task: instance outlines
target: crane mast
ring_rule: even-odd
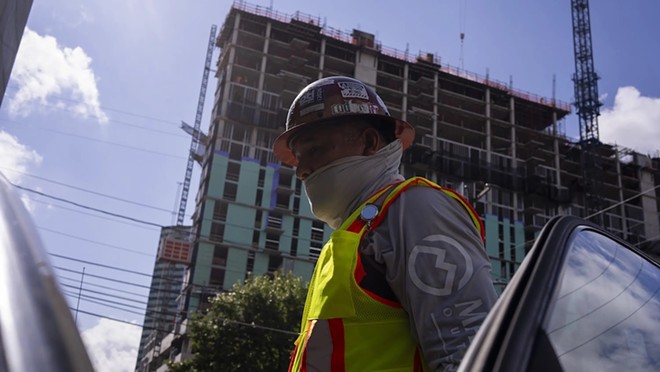
[[[601,187],[599,185],[602,179],[600,172],[602,167],[599,160],[598,151],[600,142],[599,137],[598,119],[601,104],[599,100],[597,82],[599,78],[595,71],[592,44],[589,5],[588,0],[571,0],[574,51],[575,59],[575,73],[573,77],[575,93],[575,105],[579,121],[582,169],[583,173],[583,186],[585,215],[591,215],[602,207]],[[601,224],[600,216],[597,223]]]
[[[212,25],[209,38],[205,63],[198,101],[197,110],[195,119],[190,148],[182,190],[177,217],[177,226],[183,225],[192,174],[194,162],[194,156],[200,143],[199,136],[206,92],[207,89],[209,73],[211,69],[211,65],[214,46],[217,27],[216,25]]]

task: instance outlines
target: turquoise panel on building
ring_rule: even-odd
[[[493,215],[486,215],[484,223],[485,229],[485,245],[487,253],[490,257],[492,268],[492,276],[497,279],[502,279],[501,262],[499,259],[499,222],[497,216]]]
[[[297,256],[305,259],[309,258],[309,251],[311,240],[312,221],[307,219],[301,218],[299,222],[299,235],[298,241]]]
[[[525,256],[525,240],[524,225],[522,221],[518,221],[514,223],[515,242],[516,246],[515,247],[515,259],[517,263],[516,270],[520,265]]]
[[[238,248],[229,248],[228,253],[226,266],[227,268],[223,285],[223,289],[228,290],[237,282],[243,282],[245,277],[245,270],[247,263],[248,254],[246,250]]]
[[[200,237],[205,239],[209,239],[211,230],[212,223],[213,213],[215,206],[215,201],[207,199],[204,203],[204,215],[202,216],[202,220],[200,224]]]
[[[292,270],[294,274],[302,277],[306,282],[310,282],[313,272],[315,263],[300,260],[296,260],[294,264],[293,270]]]
[[[304,187],[302,187],[301,190],[300,202],[299,213],[302,216],[311,218],[315,218],[313,214],[312,213],[308,198],[305,191]]]
[[[200,285],[207,285],[209,281],[211,268],[210,264],[212,261],[214,253],[214,245],[209,243],[200,242],[197,246],[197,256],[195,269],[194,271],[193,284]]]
[[[227,217],[223,240],[227,243],[235,243],[241,245],[249,246],[252,244],[252,240],[254,221],[256,217],[256,210],[253,208],[235,204],[229,204],[227,208]]]
[[[241,162],[239,176],[238,186],[236,200],[238,202],[253,205],[256,199],[257,188],[260,166],[255,160],[244,158]]]
[[[284,232],[280,237],[279,249],[282,253],[287,254],[291,254],[292,235],[293,229],[294,217],[285,215],[282,219],[282,229]]]
[[[271,204],[273,208],[276,200],[276,195],[273,195],[273,189],[277,187],[277,183],[274,183],[274,180],[279,171],[279,165],[269,163],[265,169],[265,175],[263,189],[264,189],[261,204],[262,207],[267,208],[271,208]]]
[[[228,162],[228,158],[227,154],[220,152],[215,152],[213,158],[211,172],[209,176],[209,184],[207,192],[207,196],[219,199],[221,199],[224,192],[224,184],[226,177],[227,168]]]
[[[268,271],[269,254],[255,252],[254,264],[252,272],[254,276],[260,276],[267,273]]]
[[[324,223],[323,229],[324,227],[323,242],[324,243],[328,241],[329,241],[331,234],[335,231],[329,225],[325,224]]]
[[[504,218],[502,222],[503,233],[504,255],[504,259],[508,261],[512,261],[511,252],[512,244],[511,240],[511,236],[510,221],[508,218]]]
[[[199,306],[199,298],[197,295],[194,295],[190,296],[188,308],[193,312],[197,310]]]

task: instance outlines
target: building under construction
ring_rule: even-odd
[[[298,92],[307,84],[324,76],[341,75],[354,77],[374,87],[385,102],[392,115],[407,120],[416,127],[416,144],[404,154],[402,170],[405,177],[423,176],[443,186],[456,189],[473,202],[486,227],[486,249],[491,259],[493,278],[500,290],[512,276],[540,228],[553,216],[563,213],[587,217],[583,203],[582,144],[563,135],[559,129],[562,119],[571,112],[568,104],[513,89],[510,85],[442,64],[437,55],[422,53],[414,55],[383,46],[372,34],[363,31],[343,32],[321,23],[319,18],[298,13],[290,16],[240,1],[233,4],[216,39],[221,52],[217,62],[217,84],[193,220],[196,239],[184,289],[184,316],[199,309],[209,296],[229,288],[250,274],[259,275],[279,270],[292,271],[309,279],[320,249],[332,230],[312,216],[301,182],[294,176],[294,169],[279,163],[271,152],[273,141],[283,131],[287,110]],[[612,207],[597,215],[604,228],[637,245],[660,235],[656,188],[660,183],[659,160],[614,145],[598,145],[601,202]]]
[[[162,228],[150,287],[136,363],[136,371],[149,371],[153,369],[152,361],[160,356],[160,349],[163,338],[176,331],[177,317],[181,310],[177,298],[179,297],[185,270],[190,261],[191,245],[191,226],[170,226]]]

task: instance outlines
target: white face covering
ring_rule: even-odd
[[[381,149],[376,154],[369,156],[351,156],[339,159],[318,169],[304,180],[304,186],[313,213],[316,217],[325,222],[334,229],[340,227],[344,219],[357,208],[365,192],[379,183],[378,181],[386,178],[390,179],[398,175],[402,151],[402,146],[400,140],[396,140]]]

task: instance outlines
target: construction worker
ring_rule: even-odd
[[[489,260],[483,245],[483,226],[475,211],[460,195],[420,177],[404,180],[399,171],[401,154],[414,141],[414,130],[410,123],[391,117],[384,103],[374,90],[360,81],[346,77],[328,77],[316,81],[304,88],[294,100],[288,114],[285,131],[274,142],[274,155],[284,163],[296,167],[296,175],[302,181],[314,215],[335,230],[321,252],[311,280],[301,324],[301,331],[292,354],[290,371],[391,371],[452,370],[457,367],[471,339],[496,300],[496,294],[491,280]]]

